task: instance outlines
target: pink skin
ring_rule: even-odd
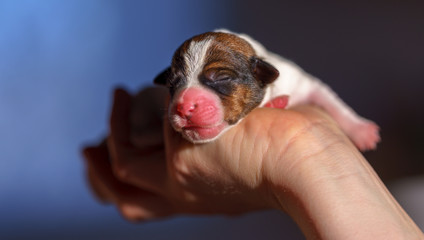
[[[380,142],[379,127],[374,123],[370,121],[363,119],[362,121],[357,123],[353,125],[352,129],[356,129],[349,135],[354,144],[362,151],[374,149],[377,147],[377,143]]]
[[[184,137],[193,142],[200,142],[212,139],[218,136],[228,125],[224,120],[223,106],[221,106],[219,97],[212,92],[206,89],[198,87],[190,87],[185,89],[184,89],[177,94],[174,101],[170,108],[171,123],[176,130],[183,133]]]
[[[287,105],[289,100],[289,96],[287,95],[284,95],[277,97],[271,100],[267,103],[264,106],[264,107],[275,108],[285,109]]]

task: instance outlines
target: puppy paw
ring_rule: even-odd
[[[359,150],[363,151],[372,150],[376,149],[377,143],[380,142],[379,127],[373,122],[366,120],[364,120],[357,124],[350,135],[350,137],[353,142],[358,148]]]
[[[289,100],[289,96],[287,95],[281,95],[283,96],[279,96],[275,98],[274,98],[265,104],[264,107],[274,108],[278,108],[282,109],[286,108]]]

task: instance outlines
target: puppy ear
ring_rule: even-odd
[[[273,66],[267,62],[257,57],[252,57],[250,60],[251,66],[251,70],[256,79],[265,86],[273,82],[277,79],[279,75],[279,71]]]
[[[169,67],[164,70],[158,75],[156,77],[153,82],[155,83],[153,84],[162,85],[166,85],[168,79],[171,74],[171,67]]]

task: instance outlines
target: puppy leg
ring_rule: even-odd
[[[380,140],[379,131],[379,127],[373,122],[359,116],[346,104],[325,84],[318,81],[313,83],[314,86],[311,88],[310,92],[307,96],[306,101],[318,105],[328,112],[336,121],[357,147],[362,151],[375,149],[377,144]]]
[[[289,96],[287,95],[282,95],[277,97],[276,97],[272,99],[264,105],[264,107],[275,108],[285,109],[287,107],[289,100]]]

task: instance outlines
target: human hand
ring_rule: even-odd
[[[258,209],[275,207],[275,203],[262,172],[268,163],[263,163],[283,154],[284,146],[301,126],[299,119],[304,117],[295,112],[288,114],[293,116],[279,116],[286,111],[258,109],[251,116],[213,143],[196,145],[187,142],[171,129],[165,118],[165,125],[156,109],[164,109],[151,93],[158,89],[150,89],[137,96],[142,99],[134,99],[123,90],[117,90],[111,118],[111,132],[106,144],[96,147],[87,148],[85,152],[89,168],[88,170],[92,185],[101,198],[116,203],[127,218],[134,219],[148,219],[152,217],[166,216],[179,213],[220,213],[235,214]],[[138,107],[137,121],[145,121],[135,128],[130,124],[131,104],[135,102],[149,102],[156,101],[156,106],[145,104]],[[131,131],[137,128],[137,137],[132,136]],[[271,136],[279,140],[270,139],[269,133],[275,133]],[[132,189],[124,194],[121,189]],[[155,92],[156,96],[163,97],[159,92]],[[161,137],[165,133],[165,143]],[[139,116],[144,115],[144,119]]]
[[[150,89],[137,96],[142,99],[134,99],[122,90],[117,90],[111,118],[111,133],[107,140],[107,144],[103,143],[99,146],[85,149],[88,166],[88,172],[92,186],[100,198],[116,203],[124,216],[132,220],[147,219],[181,213],[238,213],[265,207],[265,204],[258,201],[258,206],[245,203],[257,198],[256,194],[249,197],[247,192],[252,191],[245,186],[252,176],[244,176],[242,181],[237,180],[246,173],[235,173],[235,166],[240,164],[228,159],[234,153],[228,145],[222,149],[220,154],[216,151],[223,146],[208,145],[196,145],[197,149],[191,144],[182,139],[179,134],[174,133],[166,122],[164,126],[160,114],[155,109],[163,109],[165,102],[162,98],[162,107],[157,101],[154,109],[149,105],[140,105],[134,121],[130,116],[132,104],[136,103],[155,101],[145,99],[146,94],[152,96],[151,92],[158,89]],[[165,128],[166,142],[162,141]],[[254,174],[254,169],[247,171]],[[164,146],[168,146],[167,154]],[[136,128],[136,134],[131,133]],[[140,120],[145,121],[139,125]],[[157,94],[160,99],[162,94]]]
[[[194,145],[187,142],[171,129],[166,119],[162,127],[158,125],[151,129],[149,137],[136,147],[131,139],[130,115],[132,98],[125,91],[119,90],[115,93],[115,102],[112,110],[110,135],[106,144],[85,149],[89,176],[92,187],[101,199],[115,203],[126,218],[133,220],[146,220],[178,214],[237,214],[265,208],[274,208],[286,211],[300,226],[307,236],[315,236],[323,231],[330,233],[327,223],[337,224],[333,215],[343,215],[345,208],[340,207],[338,211],[322,208],[330,203],[336,207],[342,204],[334,194],[340,195],[347,186],[356,186],[356,179],[362,180],[373,176],[372,169],[364,163],[362,156],[339,129],[332,119],[319,109],[309,106],[304,106],[284,111],[277,109],[256,109],[238,125],[231,129],[215,141],[207,144]],[[384,191],[375,186],[377,181],[370,181],[372,186],[367,186],[366,191],[354,189],[358,195],[365,194],[377,188],[377,193],[384,195]],[[394,209],[391,204],[383,204],[384,208]],[[395,211],[403,216],[403,212]]]

